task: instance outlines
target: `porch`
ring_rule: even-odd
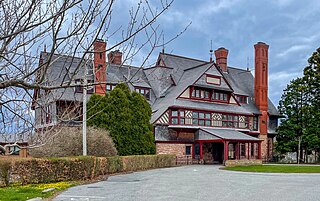
[[[225,164],[229,160],[236,160],[234,161],[243,160],[261,160],[261,140],[242,133],[236,130],[218,129],[204,128],[200,128],[195,135],[195,141],[193,147],[192,158],[197,159],[202,163],[207,164]]]

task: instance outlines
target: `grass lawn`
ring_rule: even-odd
[[[242,166],[230,167],[226,167],[223,169],[228,170],[236,171],[251,172],[260,172],[279,173],[320,173],[320,166],[312,166],[300,165],[302,166],[294,165],[257,165],[253,166]]]
[[[75,185],[77,184],[74,182],[57,182],[59,183],[41,184],[33,184],[22,186],[12,186],[1,188],[0,189],[0,201],[14,201],[12,200],[18,201],[22,200],[25,201],[25,200],[37,197],[47,198],[58,192]],[[46,193],[42,193],[43,189],[44,190],[50,188],[55,188],[55,190]]]

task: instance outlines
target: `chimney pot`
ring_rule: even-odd
[[[214,51],[216,59],[216,64],[221,68],[223,72],[227,72],[227,64],[228,50],[226,48],[222,47],[218,48],[218,49]]]
[[[120,50],[114,50],[116,51],[111,51],[108,55],[108,61],[109,63],[114,64],[121,65],[122,63],[122,52],[118,51]]]

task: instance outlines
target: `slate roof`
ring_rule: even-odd
[[[244,114],[260,114],[260,113],[254,102],[254,78],[250,71],[245,70],[232,67],[228,67],[228,73],[223,72],[216,66],[214,62],[208,62],[190,58],[164,53],[160,53],[159,58],[161,58],[165,66],[156,66],[148,69],[144,69],[132,66],[124,65],[107,64],[107,83],[111,83],[116,84],[122,81],[126,81],[128,77],[135,76],[131,79],[131,85],[135,87],[144,87],[152,89],[152,101],[150,101],[153,112],[151,122],[154,123],[168,108],[173,106],[189,108],[196,108],[206,110]],[[249,96],[248,104],[241,104],[241,106],[232,104],[229,105],[204,102],[199,102],[177,98],[187,87],[192,85],[205,73],[221,76],[223,80],[223,86],[212,86],[212,88],[221,90],[232,91],[236,94]],[[84,65],[85,61],[75,57],[59,55],[53,55],[53,62],[48,71],[51,82],[61,83],[63,78],[68,81],[82,78],[84,73]],[[82,94],[75,93],[73,88],[58,89],[57,98],[67,100],[82,100]],[[269,99],[269,106],[268,110],[269,114],[278,116],[280,114]],[[89,72],[88,79],[93,79],[92,61],[88,62],[91,67]],[[49,55],[46,53],[42,53],[42,57],[45,61]],[[196,85],[206,87],[205,83],[197,82]],[[78,69],[74,77],[70,76],[75,69]]]
[[[170,54],[165,54],[161,53],[160,55],[163,59],[165,66],[171,68],[166,71],[171,73],[175,84],[171,84],[165,92],[162,92],[162,97],[158,98],[152,106],[153,112],[154,112],[152,117],[151,122],[155,122],[169,107],[173,106],[189,108],[195,108],[207,110],[226,112],[242,114],[261,114],[254,102],[254,78],[250,71],[232,67],[228,67],[228,72],[222,72],[213,62],[211,63],[190,58],[188,58]],[[177,98],[187,87],[191,85],[204,73],[208,70],[211,65],[214,68],[206,73],[210,74],[218,75],[217,72],[226,80],[229,85],[217,86],[212,86],[211,88],[234,92],[235,94],[248,96],[248,104],[242,104],[239,106],[230,104],[228,105],[194,101],[190,100],[178,99]],[[268,104],[269,106],[268,111],[270,115],[279,116],[279,113],[269,98]],[[197,82],[194,86],[202,86],[202,85]],[[162,85],[158,83],[158,87]]]
[[[200,137],[205,137],[206,140],[214,139],[221,138],[219,139],[230,140],[237,140],[256,141],[260,141],[259,139],[248,135],[238,131],[231,129],[223,129],[205,128],[200,128],[199,134],[202,135],[200,134],[204,135]],[[203,131],[206,133],[201,133],[201,131]]]

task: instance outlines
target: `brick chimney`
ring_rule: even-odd
[[[263,42],[259,42],[254,45],[255,51],[255,70],[254,89],[254,93],[255,103],[259,110],[261,114],[259,120],[260,134],[258,138],[262,140],[261,147],[262,160],[267,160],[269,155],[268,150],[268,113],[268,50],[269,46]]]
[[[118,50],[114,51],[111,51],[108,55],[108,61],[109,63],[114,64],[121,65],[122,63],[122,53]]]
[[[228,50],[226,48],[222,47],[220,47],[220,48],[214,51],[216,59],[216,64],[221,68],[223,72],[227,72],[227,62]]]
[[[100,39],[99,39],[95,41],[93,45],[94,47],[94,68],[95,78],[95,82],[103,82],[103,84],[95,85],[95,93],[101,95],[105,95],[106,91],[106,50],[106,42]]]
[[[262,42],[258,42],[258,43],[254,45],[255,51],[255,73],[254,92],[255,102],[260,111],[268,111],[268,50],[269,46],[266,44]]]

